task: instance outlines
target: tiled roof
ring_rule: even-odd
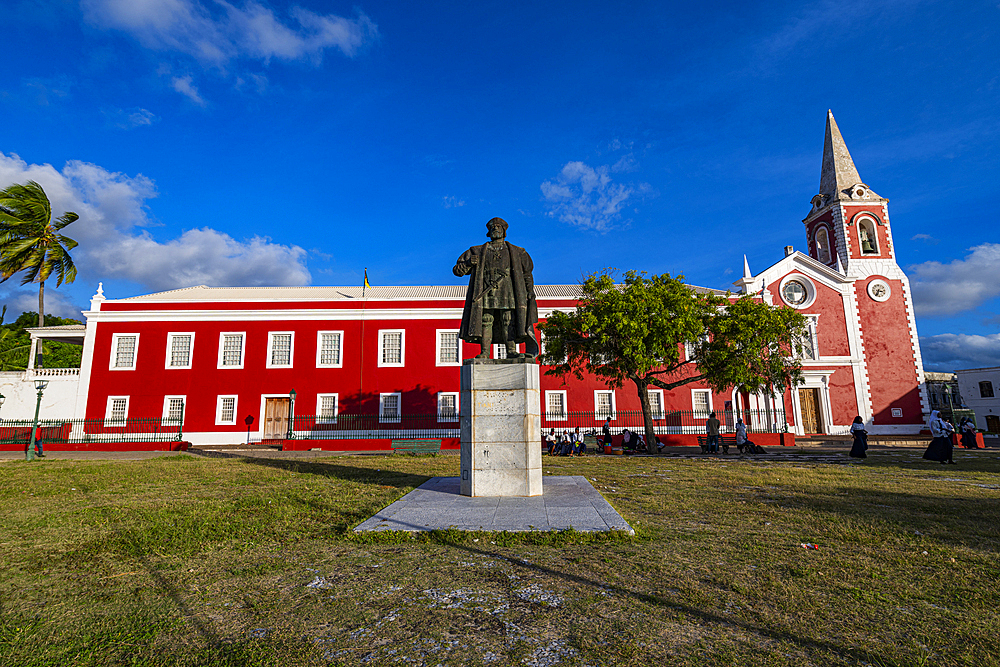
[[[118,299],[108,300],[119,302],[185,302],[272,301],[328,301],[362,299],[362,290],[361,286],[340,287],[318,286],[262,287],[211,287],[199,286]],[[428,300],[449,299],[464,300],[468,285],[443,285],[439,286],[374,286],[364,290],[364,298],[374,300]],[[580,297],[580,285],[539,285],[535,284],[536,298],[573,299]],[[725,292],[707,288],[694,287],[698,292],[721,294]]]

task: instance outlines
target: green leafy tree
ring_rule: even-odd
[[[648,391],[651,385],[668,391],[699,381],[719,392],[737,386],[753,393],[769,388],[791,387],[801,382],[801,365],[797,358],[806,332],[805,318],[793,309],[772,307],[745,295],[732,299],[694,289],[683,282],[683,276],[657,275],[649,277],[633,270],[626,273],[621,284],[607,271],[590,275],[582,285],[582,295],[575,312],[554,312],[540,327],[545,338],[541,363],[552,366],[545,374],[556,376],[572,374],[581,379],[586,371],[604,379],[611,387],[620,388],[627,382],[634,382],[642,407],[648,451],[655,454],[656,448]],[[690,347],[690,356],[683,353],[686,344]]]
[[[53,221],[50,202],[42,187],[33,180],[25,184],[13,184],[0,192],[0,282],[4,282],[16,274],[23,271],[22,286],[36,281],[39,287],[38,327],[44,326],[44,283],[54,272],[57,277],[57,286],[74,281],[78,272],[69,253],[79,243],[59,232],[80,217],[76,213],[66,212]]]

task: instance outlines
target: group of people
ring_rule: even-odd
[[[584,437],[578,426],[574,430],[564,429],[561,434],[557,434],[554,428],[544,437],[548,455],[571,456],[573,455],[582,456],[586,454],[586,445],[584,441]]]
[[[956,431],[952,423],[942,417],[939,411],[933,409],[930,420],[930,428],[932,439],[923,456],[924,459],[946,463],[954,464],[952,436]],[[868,448],[867,439],[868,434],[861,416],[857,416],[851,426],[850,431],[853,438],[853,444],[849,456],[857,458],[867,458],[866,452]],[[977,448],[976,435],[977,431],[974,420],[963,416],[958,429],[962,446],[971,449]]]

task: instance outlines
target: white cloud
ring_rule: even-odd
[[[183,77],[173,77],[171,85],[174,90],[189,98],[193,103],[203,107],[207,105],[204,100],[200,95],[197,89],[193,84],[191,75],[187,75]]]
[[[14,321],[23,312],[38,312],[38,293],[37,288],[33,289],[31,285],[20,288],[12,290],[2,297],[3,302],[8,308],[5,321],[9,323]],[[83,320],[80,307],[73,304],[65,294],[47,288],[44,294],[44,303],[46,315]],[[11,281],[19,280],[16,275]]]
[[[103,113],[106,117],[110,125],[122,129],[133,129],[139,127],[151,125],[160,119],[152,112],[143,108],[133,108],[128,110],[120,109],[105,110]]]
[[[108,171],[99,166],[78,161],[68,162],[61,172],[49,165],[29,165],[17,156],[0,154],[0,184],[9,184],[35,180],[43,186],[57,214],[69,210],[80,214],[80,219],[67,228],[66,234],[81,243],[73,254],[80,273],[77,281],[92,282],[114,278],[136,282],[151,290],[165,290],[201,284],[214,286],[293,285],[309,284],[311,277],[305,265],[306,251],[298,246],[275,244],[266,238],[256,237],[241,241],[219,231],[208,228],[188,230],[175,238],[162,243],[141,227],[149,226],[145,203],[157,195],[154,182],[141,174],[133,177]]]
[[[444,208],[461,207],[465,205],[465,200],[460,200],[454,196],[443,196],[442,200]]]
[[[621,161],[613,167],[605,165],[594,168],[580,161],[573,161],[566,164],[555,179],[543,182],[540,187],[547,206],[547,215],[572,225],[605,233],[614,227],[627,226],[628,222],[621,219],[621,213],[628,200],[634,196],[650,192],[651,188],[648,183],[630,184],[614,183],[609,175],[613,171],[619,171],[623,165]]]
[[[915,312],[922,316],[948,316],[971,310],[1000,295],[1000,243],[985,243],[969,249],[971,253],[963,259],[945,263],[930,261],[908,267],[910,272]]]
[[[920,347],[925,369],[932,371],[950,371],[962,369],[1000,366],[1000,334],[978,335],[954,334],[920,336]]]
[[[939,240],[932,236],[927,234],[919,233],[911,237],[911,240],[920,240],[930,244],[935,245],[939,244]]]
[[[335,48],[350,58],[377,35],[377,26],[363,13],[352,19],[332,15],[321,15],[297,6],[290,8],[290,21],[283,21],[265,4],[249,1],[239,7],[224,0],[205,2],[201,0],[81,0],[85,19],[96,27],[125,31],[149,49],[181,52],[211,66],[223,66],[231,60],[250,59],[268,62],[272,57],[287,60],[310,59],[318,62],[327,48]]]

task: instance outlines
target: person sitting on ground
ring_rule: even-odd
[[[572,435],[573,441],[573,446],[572,453],[581,456],[585,454],[585,448],[584,437],[580,432],[580,427],[576,427]]]
[[[632,433],[628,428],[624,428],[622,432],[622,448],[625,452],[629,451],[632,446]]]
[[[545,441],[548,455],[553,455],[555,449],[558,441],[558,437],[555,432],[555,428],[551,428],[550,433],[545,436]]]
[[[850,432],[854,439],[852,448],[849,455],[855,458],[867,458],[866,450],[868,449],[867,438],[867,432],[865,428],[864,421],[860,415],[856,416],[850,428]]]
[[[573,446],[573,437],[569,429],[564,429],[560,443],[559,456],[567,456],[571,455]]]
[[[711,412],[706,422],[706,427],[708,450],[709,453],[718,453],[719,447],[721,421],[716,418],[716,412]]]

